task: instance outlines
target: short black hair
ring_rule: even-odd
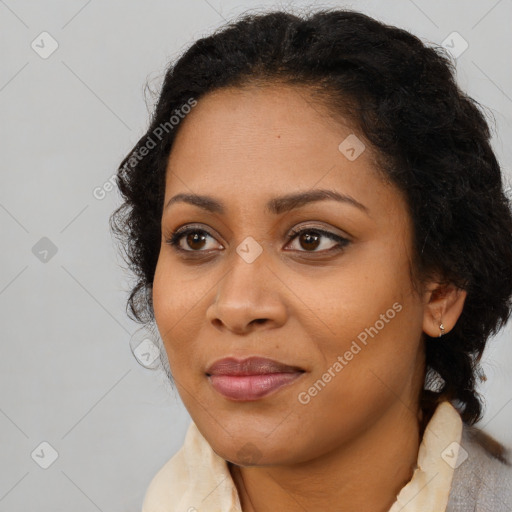
[[[488,339],[508,321],[512,307],[512,213],[501,170],[490,144],[490,130],[479,104],[460,90],[456,83],[454,64],[443,48],[423,42],[407,31],[384,24],[362,13],[343,9],[322,9],[301,15],[282,11],[245,14],[191,45],[166,71],[164,82],[147,131],[119,166],[116,180],[124,202],[110,217],[110,228],[122,243],[126,260],[137,279],[127,302],[127,312],[134,320],[145,324],[153,321],[152,286],[161,243],[161,220],[165,188],[166,165],[179,125],[174,130],[169,120],[184,110],[183,106],[221,88],[278,83],[309,88],[332,116],[347,116],[379,156],[379,170],[405,195],[414,228],[414,273],[422,280],[434,274],[468,292],[464,307],[456,326],[440,340],[425,335],[426,383],[422,398],[422,406],[431,408],[443,398],[456,403],[464,421],[471,425],[482,417],[481,404],[476,388],[476,378],[480,359]]]

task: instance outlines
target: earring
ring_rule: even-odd
[[[441,337],[445,334],[445,329],[443,323],[439,323],[440,333],[438,337],[440,338]]]

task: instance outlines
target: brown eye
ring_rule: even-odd
[[[211,241],[209,247],[208,245],[209,240],[215,241],[215,238],[206,231],[202,229],[188,227],[190,228],[180,229],[173,233],[170,238],[165,241],[170,245],[173,246],[176,250],[184,252],[205,252],[216,247]],[[223,247],[219,244],[221,249]]]
[[[339,250],[349,244],[349,240],[333,233],[318,229],[307,228],[300,230],[292,231],[289,239],[292,241],[297,241],[300,248],[297,250],[301,252],[318,253]],[[316,250],[320,247],[320,250]]]
[[[204,234],[198,234],[198,232],[193,232],[186,235],[186,242],[188,246],[189,247],[195,250],[202,249],[205,243],[206,237]]]
[[[304,232],[299,235],[298,239],[301,246],[307,250],[314,250],[320,245],[320,241],[321,236],[317,233],[309,231],[310,232]]]

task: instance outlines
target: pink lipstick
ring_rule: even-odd
[[[304,373],[304,369],[261,357],[252,357],[241,360],[229,357],[217,361],[207,369],[206,374],[214,389],[228,399],[239,401],[253,401],[261,398],[295,380]]]

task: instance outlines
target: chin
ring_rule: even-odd
[[[286,464],[290,462],[290,456],[294,451],[285,445],[285,443],[275,439],[274,442],[269,442],[268,436],[262,435],[258,440],[251,436],[251,440],[246,436],[227,436],[218,443],[208,441],[215,453],[227,461],[239,466],[262,466]],[[276,447],[276,440],[278,445]]]

